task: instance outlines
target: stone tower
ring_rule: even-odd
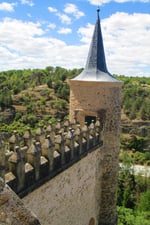
[[[97,116],[103,124],[103,146],[100,148],[97,166],[97,172],[96,179],[95,192],[97,216],[96,223],[94,222],[91,224],[106,225],[117,225],[116,202],[116,193],[117,187],[118,167],[119,144],[120,126],[121,104],[121,96],[122,82],[117,79],[111,75],[108,71],[105,58],[105,54],[103,45],[103,41],[100,22],[99,11],[97,8],[97,18],[90,48],[85,68],[78,76],[73,79],[69,80],[70,90],[70,121],[77,121],[83,126],[86,121],[96,120]]]

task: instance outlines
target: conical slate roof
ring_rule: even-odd
[[[101,10],[97,9],[97,20],[96,22],[94,31],[90,47],[86,64],[85,68],[78,76],[71,80],[88,81],[92,81],[111,82],[121,82],[115,78],[108,72],[105,57],[105,55],[103,43],[103,39],[101,29],[99,13],[99,11]]]

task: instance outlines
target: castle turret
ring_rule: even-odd
[[[108,71],[106,63],[101,28],[99,13],[99,8],[97,11],[97,19],[88,56],[85,68],[78,76],[73,79],[69,80],[70,90],[70,121],[77,120],[83,127],[86,121],[88,123],[94,120],[95,122],[98,117],[103,124],[103,145],[100,149],[99,154],[99,159],[97,162],[95,194],[95,201],[97,213],[96,224],[101,225],[116,225],[116,194],[117,186],[118,166],[119,144],[120,126],[121,104],[121,94],[122,82],[111,75]]]

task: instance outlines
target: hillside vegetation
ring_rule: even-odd
[[[59,67],[53,67],[49,66],[44,69],[35,69],[15,70],[0,72],[0,120],[1,130],[5,129],[4,128],[4,124],[9,124],[9,129],[14,122],[20,123],[20,127],[28,126],[34,128],[37,123],[42,120],[56,118],[62,119],[68,115],[68,110],[69,88],[66,82],[66,78],[72,78],[79,74],[82,69],[77,69],[69,70]],[[129,77],[121,76],[116,77],[124,82],[122,97],[122,119],[127,121],[128,120],[138,120],[146,121],[150,120],[150,78]]]
[[[131,77],[119,76],[119,80],[120,79],[124,81],[123,94],[123,99],[122,103],[123,113],[131,120],[142,120],[147,121],[145,120],[150,120],[150,78],[146,78],[142,77],[143,78],[135,77]]]
[[[43,69],[14,70],[2,72],[0,74],[0,132],[6,132],[10,134],[15,130],[21,134],[28,128],[35,130],[40,123],[44,125],[50,122],[54,123],[58,119],[62,120],[68,117],[69,107],[69,87],[66,80],[77,76],[83,69],[78,69],[68,70],[64,68],[50,66]],[[127,154],[131,162],[143,164],[146,162],[150,165],[150,158],[149,154],[150,146],[150,78],[131,77],[119,76],[115,76],[124,82],[122,94],[122,123],[121,146],[122,151],[120,155],[120,161],[122,161]]]
[[[44,124],[48,122],[54,122],[58,119],[62,120],[68,117],[69,95],[69,87],[66,81],[78,75],[83,69],[78,69],[68,70],[64,68],[50,66],[43,69],[35,69],[15,70],[0,72],[0,131],[3,132],[11,133],[15,130],[21,134],[29,127],[34,130],[40,124]],[[122,133],[121,137],[122,149],[127,151],[129,150],[141,152],[143,149],[148,150],[150,143],[149,144],[150,130],[147,128],[150,127],[150,78],[115,76],[124,82],[122,94]],[[142,157],[138,154],[135,160],[142,163]],[[124,153],[122,154],[120,159],[124,158]],[[132,158],[132,152],[130,152],[130,158]]]
[[[116,77],[124,82],[122,94],[122,121],[121,144],[120,161],[126,166],[126,170],[121,170],[119,174],[118,197],[117,203],[118,205],[118,225],[148,225],[150,218],[150,182],[149,178],[136,175],[130,171],[130,165],[137,164],[150,165],[150,78],[128,77],[115,75]],[[68,117],[69,107],[69,87],[66,80],[72,78],[80,73],[83,69],[77,69],[69,70],[59,67],[52,67],[50,66],[44,69],[22,70],[15,70],[0,72],[0,134],[11,134],[15,129],[19,134],[23,134],[25,130],[29,127],[34,131],[40,123],[44,125],[49,122],[54,123],[59,119],[63,120]]]
[[[13,70],[0,73],[0,127],[1,131],[11,132],[15,129],[20,133],[24,131],[28,126],[32,129],[36,128],[37,125],[43,121],[54,121],[59,118],[60,119],[64,119],[68,114],[69,87],[66,81],[67,78],[71,78],[75,76],[81,72],[81,69],[66,70],[66,69],[58,67],[47,67],[46,69],[20,70]]]

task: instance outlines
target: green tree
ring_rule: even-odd
[[[133,149],[137,151],[143,151],[144,145],[145,145],[145,141],[143,137],[138,137],[135,135],[133,135],[128,144],[128,148],[132,150]]]
[[[149,120],[150,118],[150,99],[146,99],[143,103],[140,110],[140,115],[141,119],[145,120]]]
[[[0,105],[2,108],[9,107],[11,106],[12,102],[11,91],[9,89],[5,88],[0,92]]]
[[[149,225],[149,214],[145,212],[143,212],[135,211],[135,210],[123,207],[117,207],[118,217],[118,225]]]
[[[118,191],[117,195],[118,195],[117,199],[117,203],[119,206],[123,206],[129,208],[134,208],[135,204],[135,186],[136,186],[134,174],[131,173],[130,168],[125,166],[124,169],[123,167],[119,173],[118,186]]]
[[[150,213],[150,190],[148,190],[144,193],[143,193],[140,199],[139,206],[138,204],[138,209],[141,211],[146,211]]]
[[[50,77],[47,81],[47,84],[48,88],[52,88],[52,79]]]
[[[129,113],[129,118],[132,120],[136,118],[136,117],[137,103],[135,101],[131,107],[131,111]]]

